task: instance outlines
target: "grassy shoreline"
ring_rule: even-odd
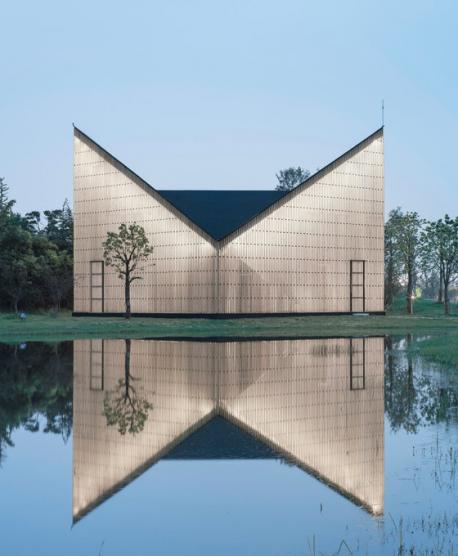
[[[416,314],[411,316],[403,314],[403,300],[397,300],[392,309],[386,316],[306,316],[243,318],[239,319],[171,318],[133,318],[129,321],[121,318],[72,317],[70,312],[64,312],[57,315],[43,314],[30,314],[25,321],[20,321],[16,315],[9,313],[0,313],[0,342],[11,343],[27,341],[56,341],[89,338],[192,338],[219,337],[223,338],[276,337],[312,337],[329,336],[431,334],[448,335],[458,331],[458,311],[447,317],[442,314],[442,307],[432,301],[420,300],[416,303]]]

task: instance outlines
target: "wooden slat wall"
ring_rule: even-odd
[[[239,312],[271,313],[278,312],[350,312],[349,280],[351,259],[366,260],[366,311],[383,311],[384,204],[383,181],[383,135],[378,135],[364,148],[343,162],[309,187],[304,189],[284,203],[277,203],[278,208],[259,218],[241,233],[223,243],[220,255],[220,312]]]
[[[350,391],[350,339],[340,339],[212,343],[131,340],[131,373],[135,378],[136,391],[154,405],[142,433],[122,436],[112,427],[108,428],[102,412],[105,392],[90,390],[90,340],[75,340],[73,459],[74,463],[73,514],[78,517],[136,475],[147,465],[155,461],[214,412],[220,412],[243,428],[260,437],[282,453],[291,455],[303,469],[311,469],[349,496],[354,497],[375,514],[383,511],[383,417],[383,338],[365,339],[366,371],[364,390]],[[124,359],[125,341],[107,339],[104,343],[104,391],[111,390],[124,375]]]
[[[143,226],[154,249],[154,253],[144,268],[143,279],[134,283],[132,287],[132,312],[182,313],[197,312],[213,313],[215,309],[215,264],[214,247],[167,208],[93,148],[74,135],[74,258],[75,287],[74,292],[74,311],[81,312],[90,312],[90,261],[103,259],[102,245],[108,231],[116,231],[121,223],[136,223]],[[111,268],[105,267],[105,312],[124,312],[124,292],[122,282]]]
[[[239,343],[231,355],[240,367],[257,378],[249,384],[241,384],[239,376],[226,372],[226,379],[221,386],[221,407],[237,422],[250,430],[276,448],[290,455],[295,462],[319,475],[336,487],[363,502],[371,512],[377,514],[383,512],[384,483],[384,423],[383,338],[366,338],[365,343],[365,390],[350,390],[350,339],[307,340],[275,342]],[[363,339],[355,339],[353,349],[361,348]]]
[[[143,273],[144,279],[134,283],[132,290],[132,311],[148,313],[216,313],[335,312],[350,312],[350,259],[366,260],[366,311],[383,311],[383,255],[384,251],[383,206],[383,135],[380,131],[361,148],[357,148],[311,185],[300,190],[284,202],[280,202],[246,226],[218,244],[167,206],[158,195],[141,187],[125,172],[85,141],[75,135],[74,190],[75,224],[75,312],[90,312],[90,260],[102,260],[102,244],[108,231],[115,231],[121,223],[137,222],[143,226],[155,250]],[[120,312],[124,311],[122,282],[110,268],[105,268],[105,312]]]
[[[214,389],[214,351],[203,349],[199,343],[131,341],[130,374],[136,379],[133,383],[138,395],[154,405],[143,431],[135,435],[120,435],[116,427],[107,427],[103,404],[106,392],[113,391],[119,380],[124,378],[124,358],[126,345],[124,340],[103,340],[104,362],[103,377],[104,391],[91,391],[90,376],[91,340],[74,341],[73,446],[73,517],[77,518],[99,500],[105,497],[115,486],[131,479],[130,475],[159,457],[162,450],[177,441],[181,435],[210,413],[213,407]]]

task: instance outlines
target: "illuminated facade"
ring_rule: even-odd
[[[116,231],[121,223],[142,225],[154,249],[140,281],[134,283],[131,294],[132,314],[164,315],[175,314],[227,315],[383,312],[384,250],[384,167],[383,128],[377,131],[288,193],[262,192],[162,192],[152,187],[76,127],[74,133],[74,308],[75,314],[120,314],[124,312],[123,284],[112,269],[104,265],[102,244],[108,231]],[[215,229],[215,222],[224,223],[223,228]]]
[[[284,458],[373,514],[383,513],[384,486],[384,340],[380,337],[289,340],[216,342],[204,341],[117,340],[78,340],[74,342],[73,517],[78,520],[160,460],[172,457],[179,459],[212,459],[216,457],[267,458]],[[237,446],[231,451],[227,446],[224,455],[213,453],[215,441],[207,443],[207,451],[199,449],[196,441],[178,451],[190,438],[211,425],[215,419],[221,419],[257,440],[257,445],[242,454]],[[113,399],[113,393],[126,401],[119,404],[117,418],[108,422],[106,399]],[[135,426],[134,433],[122,432],[124,409]],[[225,446],[232,441],[218,429],[218,445]],[[137,420],[131,411],[133,406],[141,413]],[[128,376],[132,387],[126,391]],[[144,402],[150,407],[145,416]],[[268,446],[260,451],[258,444]]]

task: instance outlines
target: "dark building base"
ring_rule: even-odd
[[[372,316],[376,315],[381,316],[385,316],[385,311],[374,311],[370,312],[299,312],[277,313],[140,313],[136,312],[131,314],[132,317],[149,318],[195,318],[218,319],[253,318],[278,317],[318,316],[348,316],[367,315]],[[71,316],[80,317],[124,317],[124,313],[120,312],[73,312]]]

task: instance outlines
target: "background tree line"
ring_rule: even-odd
[[[413,313],[414,298],[420,295],[431,299],[435,298],[439,304],[443,304],[445,314],[449,314],[451,301],[456,299],[457,294],[456,285],[458,278],[458,217],[452,218],[447,215],[435,221],[428,221],[422,218],[415,212],[404,212],[399,208],[391,211],[385,226],[385,305],[388,309],[396,296],[403,294],[406,299],[406,312]]]
[[[14,211],[15,201],[8,198],[8,187],[4,179],[0,177],[0,309],[18,312],[26,310],[72,308],[73,280],[73,215],[67,200],[61,209],[43,211],[43,215],[37,211],[27,213],[23,216]]]
[[[456,409],[458,405],[458,390],[456,381],[453,374],[453,369],[441,369],[442,373],[435,373],[433,368],[423,365],[421,356],[415,355],[415,345],[416,341],[410,334],[402,338],[389,336],[385,337],[385,372],[384,376],[385,412],[392,430],[396,431],[402,429],[410,433],[416,433],[421,427],[439,423],[449,423],[456,419]]]
[[[73,214],[66,200],[61,209],[29,212],[22,216],[14,210],[15,201],[9,199],[7,183],[0,177],[0,309],[18,312],[23,310],[73,308]],[[404,212],[398,208],[390,212],[385,227],[385,307],[389,308],[397,296],[404,295],[406,302],[406,311],[412,314],[415,297],[419,295],[432,299],[443,305],[445,314],[450,313],[450,304],[457,298],[458,266],[458,217],[452,218],[447,215],[436,221],[423,220],[416,212]],[[300,167],[281,170],[277,175],[277,190],[289,191],[310,176],[309,171]],[[145,258],[152,249],[145,238],[143,229],[133,230],[126,228],[126,233],[135,235],[135,246],[139,242],[146,245]],[[115,245],[103,244],[108,265]],[[112,233],[119,240],[124,239],[118,234]],[[139,275],[128,279],[141,279]]]
[[[0,344],[0,382],[2,386],[0,390],[0,468],[8,448],[13,446],[13,436],[16,429],[23,428],[28,431],[60,434],[66,442],[72,431],[73,367],[73,342],[50,344],[31,342],[33,343],[16,345]]]

